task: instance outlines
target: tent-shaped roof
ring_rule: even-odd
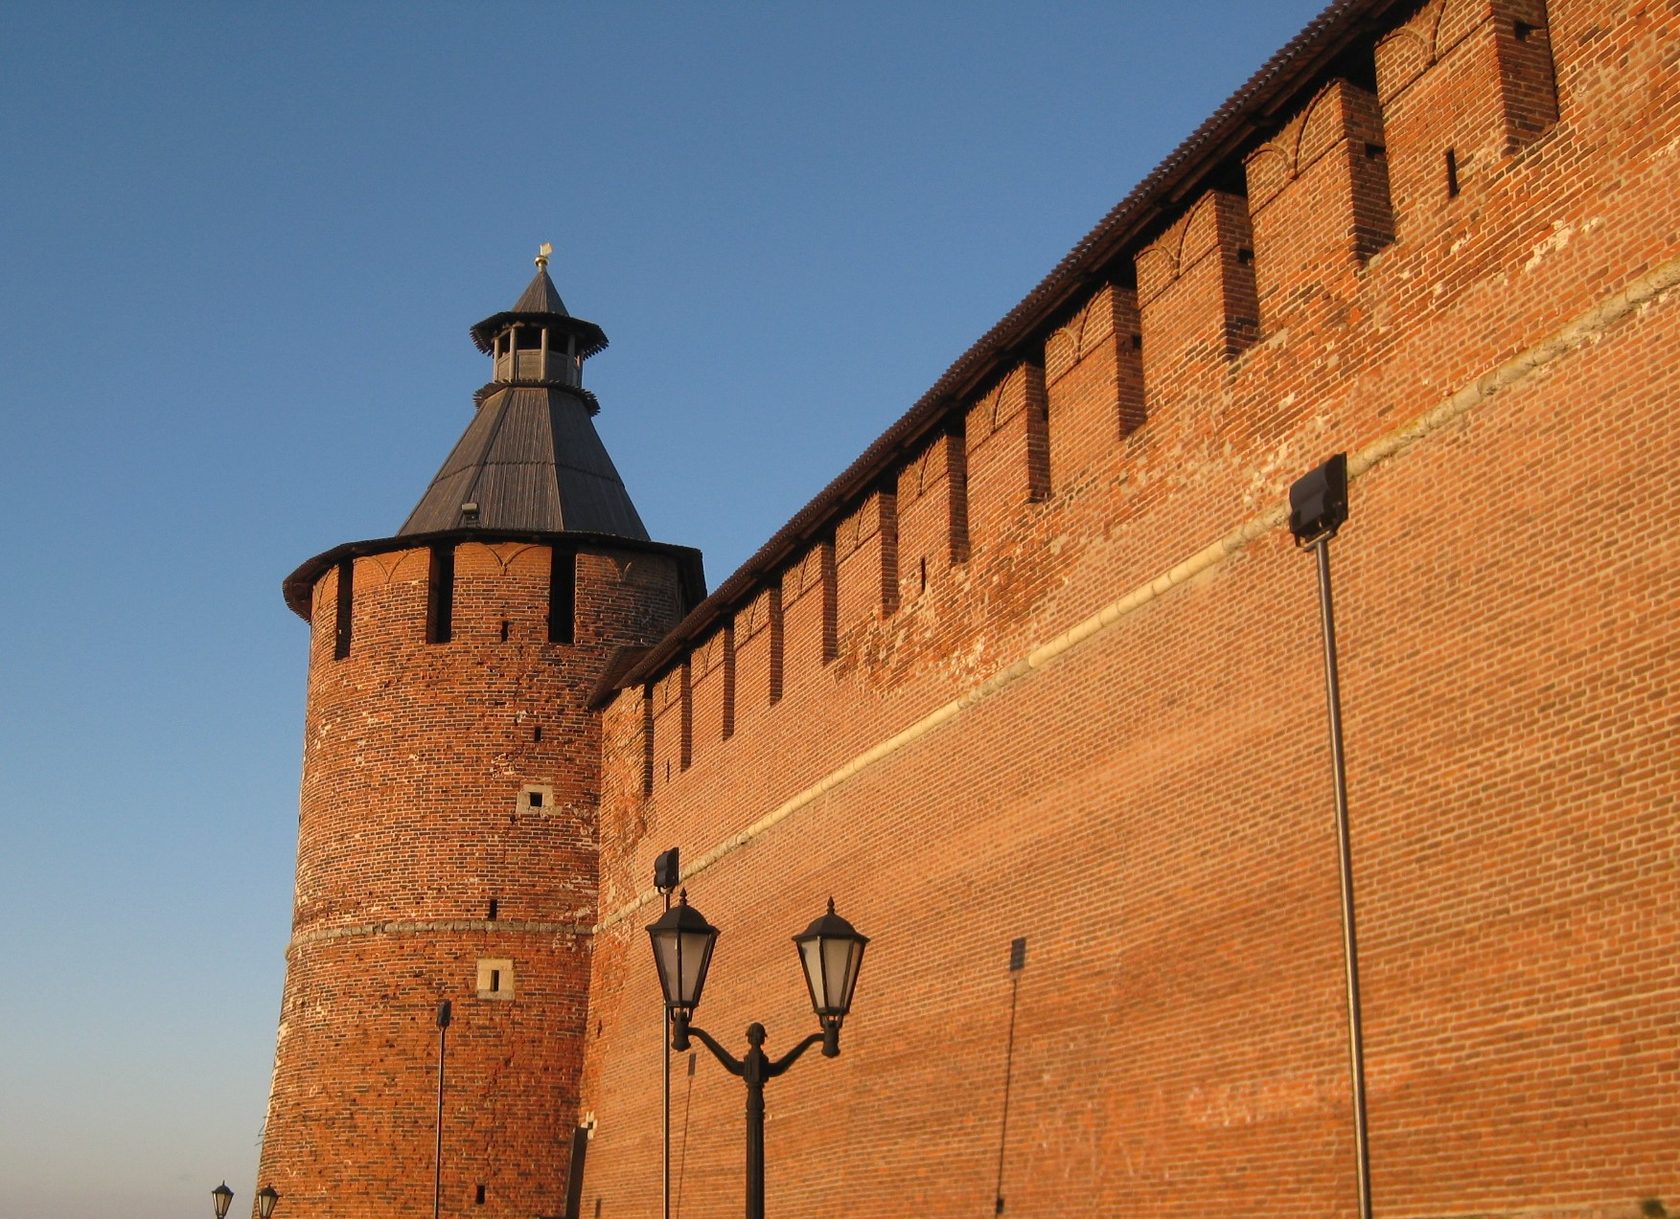
[[[647,533],[591,421],[595,399],[574,380],[528,379],[515,373],[505,357],[497,367],[502,377],[479,391],[477,412],[397,536],[463,529],[523,532],[578,532],[647,540]],[[527,323],[578,336],[577,354],[584,358],[606,346],[606,337],[595,324],[570,317],[546,267],[546,246],[536,274],[512,309],[492,316],[471,329],[475,343],[487,354],[507,325]]]
[[[492,531],[585,532],[646,540],[649,536],[592,422],[583,395],[563,387],[518,385],[498,389],[483,400],[474,418],[399,532],[398,536],[474,527]]]

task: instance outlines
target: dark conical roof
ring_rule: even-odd
[[[586,532],[646,540],[649,536],[590,418],[587,404],[576,391],[549,386],[513,385],[490,394],[399,531],[398,536],[475,527],[489,531]]]
[[[608,340],[601,328],[594,323],[571,316],[547,271],[545,262],[540,262],[536,274],[511,309],[497,313],[473,326],[469,332],[480,352],[490,354],[495,337],[511,324],[522,323],[548,326],[557,332],[575,334],[578,338],[577,355],[585,360],[606,348]]]
[[[540,369],[517,365],[505,346],[495,363],[497,379],[479,391],[477,412],[397,536],[467,529],[495,532],[579,532],[647,540],[647,532],[591,421],[595,399],[577,383],[577,365],[567,356]],[[535,276],[513,308],[473,326],[472,336],[482,351],[492,352],[495,339],[511,324],[541,325],[558,334],[576,336],[578,360],[606,346],[605,336],[595,324],[570,317],[546,268],[546,247]]]
[[[570,316],[545,266],[539,266],[535,275],[519,299],[512,307],[511,313],[543,313],[561,316]]]

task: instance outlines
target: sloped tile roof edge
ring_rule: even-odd
[[[696,640],[888,470],[894,460],[939,425],[971,393],[1005,363],[1010,352],[1050,319],[1077,291],[1096,282],[1106,262],[1157,220],[1249,137],[1272,124],[1274,114],[1359,39],[1375,33],[1386,13],[1409,6],[1410,0],[1336,0],[1315,17],[1116,205],[1017,306],[973,344],[919,400],[676,626],[670,634],[620,677],[620,689],[655,678]]]

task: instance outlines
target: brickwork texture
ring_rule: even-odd
[[[871,942],[838,1059],[809,1055],[767,1088],[768,1211],[784,1216],[1356,1215],[1337,859],[1315,568],[1283,521],[1288,485],[1336,451],[1350,455],[1351,519],[1332,544],[1364,1003],[1373,1198],[1377,1215],[1658,1219],[1680,1207],[1680,700],[1680,6],[1635,0],[1438,0],[1385,8],[1144,227],[910,447],[884,459],[865,487],[681,622],[675,574],[648,555],[580,554],[576,645],[547,644],[548,550],[505,543],[457,547],[454,640],[428,645],[425,549],[355,559],[351,654],[335,660],[336,573],[315,586],[297,902],[264,1161],[291,1215],[423,1215],[429,1202],[436,999],[467,993],[477,958],[516,961],[515,996],[467,1002],[445,1180],[450,1215],[563,1215],[648,1219],[660,1215],[661,1006],[645,931],[662,907],[650,884],[655,854],[679,845],[689,900],[722,930],[697,1022],[739,1051],[758,1020],[776,1054],[816,1028],[790,940],[833,899]],[[672,1215],[708,1219],[742,1212],[744,1089],[698,1047],[673,1059]],[[551,785],[555,808],[516,807],[530,783]],[[578,1181],[570,1137],[587,1129]]]

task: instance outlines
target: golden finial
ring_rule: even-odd
[[[540,244],[538,254],[535,259],[535,265],[540,269],[546,269],[549,259],[553,252],[553,247],[551,243],[545,242]]]

